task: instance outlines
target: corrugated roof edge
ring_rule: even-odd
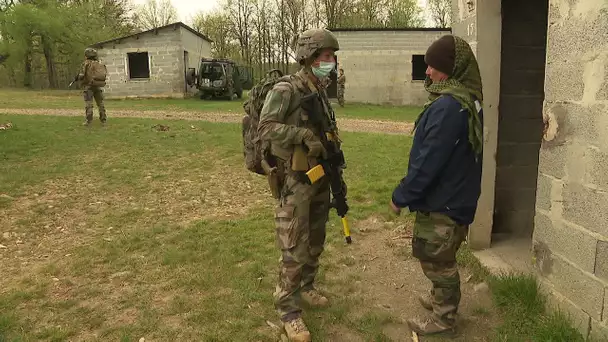
[[[148,33],[162,30],[168,28],[178,26],[182,27],[186,29],[201,38],[208,41],[208,42],[213,43],[211,39],[187,25],[182,22],[175,22],[170,24],[156,28],[120,37],[119,37],[104,41],[95,43],[90,45],[92,47],[97,47],[120,40],[129,38]]]
[[[348,31],[423,31],[446,32],[451,32],[451,27],[445,28],[437,28],[423,27],[419,28],[415,27],[399,28],[341,28],[327,28],[328,30],[333,32]]]

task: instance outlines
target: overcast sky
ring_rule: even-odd
[[[219,0],[201,0],[197,1],[185,0],[171,0],[172,4],[176,7],[178,14],[178,20],[183,22],[187,24],[191,24],[191,19],[194,15],[200,11],[206,12],[206,13],[210,12],[217,7]],[[143,4],[147,1],[145,0],[133,0],[136,5]],[[426,0],[417,0],[421,7],[425,7],[426,3]],[[430,22],[427,18],[427,22],[430,23]]]

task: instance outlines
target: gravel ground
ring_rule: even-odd
[[[131,117],[142,118],[165,119],[199,120],[211,122],[224,122],[233,123],[240,122],[243,114],[239,114],[224,112],[198,112],[176,111],[172,112],[160,111],[113,110],[107,114],[110,121],[113,117]],[[352,119],[339,119],[338,125],[342,131],[359,132],[370,132],[390,134],[410,134],[413,127],[413,123],[403,122],[374,120]],[[75,109],[35,109],[21,108],[17,109],[9,108],[0,108],[0,113],[27,115],[77,116],[84,116],[83,110]],[[95,114],[97,117],[97,110]]]

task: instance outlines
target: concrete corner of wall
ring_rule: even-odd
[[[577,329],[584,337],[588,336],[590,331],[591,319],[589,315],[575,304],[569,299],[556,291],[552,284],[542,279],[539,281],[541,292],[547,297],[547,309],[563,314],[565,318],[569,320],[573,327]]]

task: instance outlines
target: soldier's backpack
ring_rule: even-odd
[[[244,155],[246,168],[250,171],[261,175],[265,175],[262,163],[265,151],[269,148],[268,142],[262,141],[258,134],[258,127],[260,118],[260,114],[266,98],[267,93],[273,88],[276,83],[283,81],[291,82],[291,75],[284,75],[286,76],[267,78],[263,79],[250,90],[248,99],[244,102],[243,106],[245,113],[242,120],[243,151]]]
[[[100,87],[104,87],[106,85],[107,71],[106,65],[98,60],[91,60],[89,64],[84,78],[85,84],[92,86]]]

